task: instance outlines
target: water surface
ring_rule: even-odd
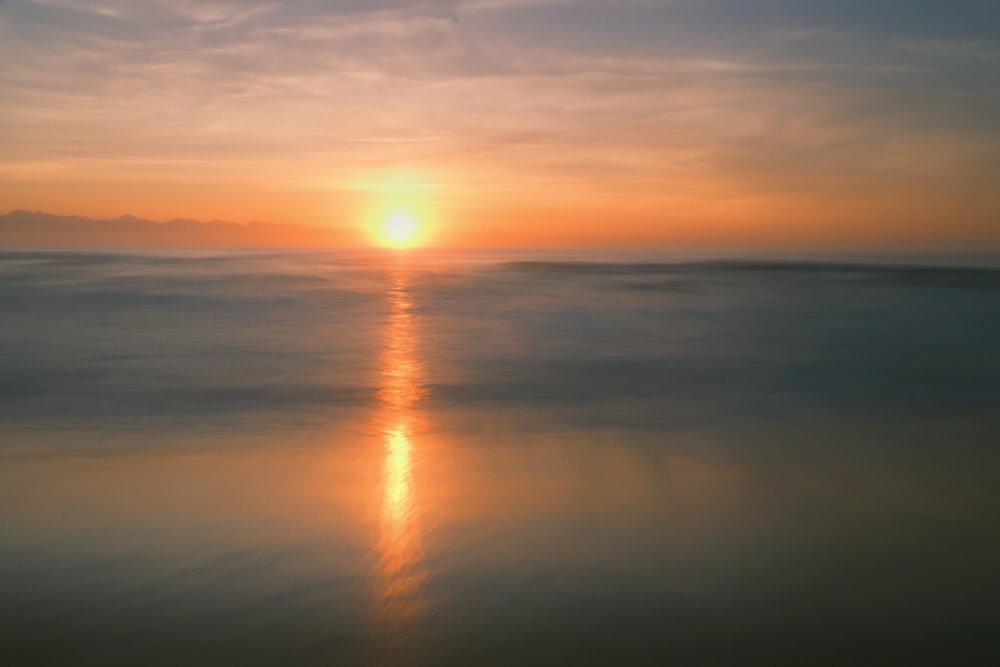
[[[0,636],[13,665],[77,665],[974,664],[997,653],[993,640],[1000,614],[1000,272],[989,258],[749,258],[612,253],[485,253],[458,255],[307,252],[4,250],[0,260]]]

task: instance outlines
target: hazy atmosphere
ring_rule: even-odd
[[[688,246],[722,248],[1000,248],[1000,18],[1000,6],[991,1],[661,0],[475,0],[454,2],[21,0],[0,1],[0,181],[0,213],[15,208],[114,220],[125,213],[162,222],[173,218],[306,224],[342,230],[340,244],[367,243],[378,218],[397,206],[417,211],[436,246]]]
[[[0,571],[0,662],[11,667],[930,667],[1000,665],[1000,1],[960,0],[428,0],[0,0]]]

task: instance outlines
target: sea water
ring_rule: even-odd
[[[1000,272],[991,258],[750,256],[607,252],[392,252],[20,249],[0,251],[0,640],[7,665],[189,665],[974,664],[996,652],[1000,602]]]

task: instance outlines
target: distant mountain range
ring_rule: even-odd
[[[165,222],[156,222],[127,215],[111,220],[98,220],[75,216],[62,216],[36,211],[14,210],[5,215],[0,215],[0,245],[99,246],[261,246],[297,247],[338,246],[357,244],[354,235],[342,231],[304,225],[258,222],[240,223],[218,221],[204,222],[187,219],[176,219]]]

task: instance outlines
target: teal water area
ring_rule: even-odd
[[[10,665],[731,665],[986,664],[1000,657],[995,641],[1000,609],[1000,269],[982,258],[751,257],[575,252],[446,254],[21,249],[0,251],[0,647]]]

